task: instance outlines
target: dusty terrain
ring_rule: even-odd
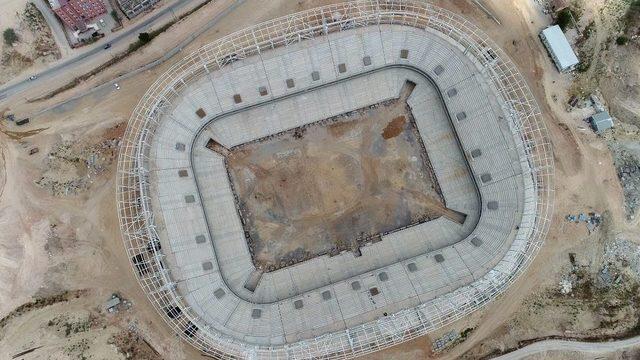
[[[160,359],[157,352],[137,334],[136,323],[131,321],[127,308],[120,306],[118,312],[110,313],[87,302],[89,291],[79,290],[44,298],[40,301],[27,304],[11,314],[4,323],[0,323],[0,353],[4,358],[35,359],[40,358],[61,359]],[[25,337],[25,332],[31,336]]]
[[[258,268],[271,271],[323,254],[337,255],[344,250],[355,251],[365,243],[380,240],[380,235],[446,215],[464,223],[464,217],[457,219],[457,213],[445,208],[439,187],[406,100],[415,85],[407,83],[400,98],[377,104],[332,118],[232,148],[226,160],[254,262]]]
[[[39,10],[32,4],[23,0],[11,0],[5,5],[3,1],[2,15],[0,15],[0,32],[10,28],[15,31],[18,39],[13,45],[7,44],[4,40],[0,41],[0,84],[10,81],[16,75],[24,72],[26,68],[40,69],[61,57],[60,51],[54,40],[51,30]]]
[[[122,246],[116,217],[114,163],[106,160],[112,149],[105,148],[104,170],[81,169],[88,153],[102,152],[102,140],[113,139],[113,129],[127,120],[137,100],[157,77],[171,65],[172,61],[122,81],[120,92],[98,91],[36,116],[27,127],[20,129],[2,122],[0,140],[0,266],[0,318],[4,318],[0,332],[0,354],[12,356],[39,346],[52,351],[34,351],[21,357],[25,359],[55,359],[78,358],[77,353],[65,354],[65,346],[88,337],[87,354],[101,353],[103,358],[116,358],[133,347],[136,353],[150,352],[163,359],[200,359],[200,355],[178,339],[166,328],[138,286]],[[497,24],[469,1],[436,1],[482,27],[513,59],[527,79],[541,107],[554,145],[556,169],[556,208],[549,237],[531,267],[506,293],[481,311],[432,334],[367,357],[373,359],[484,358],[518,346],[523,341],[552,335],[565,337],[616,336],[633,331],[637,313],[633,290],[636,285],[634,246],[639,246],[637,219],[626,220],[624,194],[608,144],[623,144],[627,149],[638,145],[638,130],[631,122],[600,138],[585,127],[582,111],[565,112],[574,77],[557,73],[537,38],[537,33],[552,20],[531,1],[487,2],[502,24]],[[152,60],[197,26],[217,8],[213,3],[167,34],[163,34],[138,54],[63,95],[41,104],[29,104],[20,99],[10,105],[32,115],[71,96],[81,94],[118,74]],[[257,1],[249,1],[182,51],[187,53],[230,32],[270,18],[330,2],[331,1],[280,1],[259,2],[260,12],[255,11]],[[75,180],[90,174],[92,178],[75,193],[56,192],[52,187],[35,184],[40,178],[59,178],[50,166],[79,158],[74,170]],[[617,117],[616,105],[634,97],[624,80],[638,78],[633,66],[621,66],[616,78],[601,82],[600,89]],[[115,316],[123,319],[112,322],[98,311],[113,291],[132,301],[132,308]],[[88,289],[78,299],[10,313],[22,304],[59,294],[65,290]],[[590,234],[585,225],[566,222],[565,215],[593,211],[603,214],[603,225]],[[613,57],[604,64],[632,64],[637,49],[633,43],[610,53]],[[451,331],[465,334],[437,353],[432,350],[433,342]],[[85,139],[63,159],[47,160],[50,153],[59,154],[60,143]],[[128,339],[145,339],[128,345],[111,339],[113,334],[126,334],[134,323],[135,334]],[[84,325],[88,313],[108,320],[106,329]],[[66,323],[80,323],[79,332],[66,335]],[[583,301],[586,290],[599,296],[597,301]],[[613,282],[598,279],[606,266]],[[554,354],[553,358],[579,359],[575,354]],[[71,180],[67,171],[60,173],[60,184]],[[613,359],[634,355],[626,352],[604,357]],[[605,37],[609,49],[617,49],[609,37]],[[569,280],[572,291],[562,294]],[[38,147],[40,152],[29,156],[31,148]],[[628,113],[637,116],[634,106]]]
[[[123,247],[116,216],[115,193],[115,165],[111,141],[118,137],[138,100],[155,79],[171,65],[172,61],[120,83],[123,91],[115,92],[98,91],[39,114],[41,104],[22,104],[24,111],[31,116],[31,123],[20,128],[4,120],[0,124],[0,225],[0,314],[4,329],[0,334],[0,358],[9,357],[39,346],[44,347],[24,355],[20,359],[80,359],[79,353],[65,354],[63,349],[75,340],[55,332],[49,335],[48,321],[59,315],[71,316],[80,308],[86,310],[101,308],[112,292],[120,293],[133,304],[123,320],[116,322],[102,334],[97,327],[81,333],[77,339],[90,338],[89,346],[82,345],[84,354],[94,354],[93,358],[118,359],[116,354],[147,353],[147,347],[152,348],[155,359],[184,359],[201,358],[195,350],[178,339],[165,327],[134,278],[132,269]],[[238,28],[319,4],[313,3],[298,4],[287,1],[272,1],[259,14],[254,11],[255,3],[243,7],[184,50],[185,54]],[[182,34],[191,33],[197,22],[182,21],[171,34],[164,34],[122,66],[135,68],[138,61],[147,62],[152,60]],[[29,307],[15,316],[10,313],[22,304],[59,295],[67,289],[89,289],[80,296],[78,305],[70,306],[71,301],[35,309]],[[193,15],[203,20],[223,8],[225,3],[216,1]],[[23,99],[14,99],[6,110],[12,112]],[[110,340],[113,336],[111,332],[135,341]],[[116,76],[118,68],[106,72],[103,76]],[[52,99],[48,104],[54,104],[65,98]],[[29,155],[33,148],[39,148],[37,153]],[[44,178],[46,183],[36,184]],[[128,336],[132,328],[135,335]],[[96,84],[89,82],[88,88]],[[81,86],[80,92],[87,90]]]
[[[632,120],[639,115],[633,110],[630,117],[620,117],[615,130],[600,137],[593,134],[583,120],[594,112],[590,107],[567,110],[566,101],[583,84],[600,87],[604,101],[610,104],[623,97],[636,101],[627,89],[638,75],[638,58],[628,55],[638,50],[629,48],[616,53],[620,58],[613,61],[632,64],[617,81],[595,80],[601,73],[590,75],[588,70],[573,74],[558,74],[536,37],[537,33],[552,21],[534,2],[513,2],[508,6],[490,6],[502,23],[501,27],[486,21],[481,21],[493,39],[497,40],[515,61],[527,79],[542,109],[553,140],[556,169],[556,205],[555,214],[547,241],[527,272],[501,297],[482,311],[430,335],[432,341],[443,339],[448,332],[463,333],[465,329],[472,329],[466,336],[456,339],[433,357],[449,359],[488,359],[532,341],[549,337],[602,340],[633,335],[638,331],[638,263],[638,221],[631,216],[628,220],[625,211],[626,194],[638,194],[628,184],[637,168],[637,146],[640,136]],[[603,225],[590,232],[584,223],[569,222],[564,218],[568,215],[592,212],[603,213]],[[583,16],[607,13],[598,6],[612,6],[611,2],[589,2],[584,3]],[[532,358],[583,359],[583,354],[554,352]],[[633,350],[585,358],[611,359],[633,358]],[[411,358],[410,351],[416,351],[416,343],[409,343],[389,350],[389,354],[399,353],[400,349],[406,349],[406,359]],[[615,36],[592,34],[603,39],[602,49],[613,49]],[[511,33],[495,31],[502,27],[512,29]],[[624,150],[626,154],[621,162],[617,154]],[[595,52],[597,57],[611,52]],[[419,353],[429,357],[426,349]],[[614,104],[611,109],[614,115],[617,110]],[[601,87],[611,87],[609,93]]]
[[[629,5],[633,1],[619,0],[604,1],[600,0],[581,0],[576,3],[578,17],[576,26],[571,29],[570,33],[574,34],[577,51],[583,64],[575,79],[572,89],[571,94],[577,94],[588,95],[599,89],[611,109],[612,114],[624,122],[638,126],[640,122],[640,64],[637,60],[640,55],[640,49],[638,35],[640,35],[640,13],[636,11],[635,15],[629,14]],[[625,45],[616,44],[617,37],[626,37],[629,42]],[[640,5],[636,2],[635,7],[640,9]]]

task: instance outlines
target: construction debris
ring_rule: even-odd
[[[460,333],[454,330],[452,330],[445,334],[440,338],[435,340],[432,344],[432,348],[433,352],[440,352],[455,343],[460,339]]]
[[[640,202],[640,160],[630,152],[622,148],[614,148],[613,155],[618,177],[620,180],[623,190],[625,202],[625,210],[628,218],[633,219]]]
[[[569,275],[565,274],[562,278],[559,285],[560,285],[560,293],[564,295],[567,295],[571,293],[573,288],[573,283]]]
[[[112,297],[106,302],[105,307],[106,311],[110,313],[118,312],[117,308],[119,304],[120,306],[121,300],[117,294],[112,294]]]
[[[599,213],[591,212],[587,214],[581,213],[577,215],[570,214],[565,217],[567,221],[575,223],[579,223],[583,222],[586,223],[587,228],[590,233],[594,231],[602,222],[602,217]]]
[[[116,313],[122,310],[129,310],[132,305],[128,300],[122,299],[120,295],[114,292],[111,297],[106,302],[104,308],[109,313]]]
[[[604,250],[603,259],[603,263],[608,264],[618,264],[630,270],[636,278],[640,278],[640,245],[628,240],[621,238],[617,238],[607,245]],[[604,269],[607,265],[602,268]]]
[[[107,139],[95,144],[88,144],[82,141],[64,141],[58,144],[48,155],[45,160],[47,169],[35,183],[41,187],[47,189],[54,195],[59,196],[76,195],[87,190],[96,178],[110,167],[116,157],[120,139]]]

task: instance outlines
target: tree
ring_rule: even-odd
[[[121,20],[116,10],[112,10],[111,13],[110,13],[113,18],[117,23],[121,23]]]
[[[571,25],[573,20],[572,19],[572,15],[571,11],[567,8],[566,8],[557,13],[557,23],[563,31]]]
[[[13,46],[16,42],[20,41],[19,40],[18,36],[13,28],[8,28],[4,30],[3,35],[4,41],[6,45]]]
[[[152,39],[150,34],[146,32],[141,32],[143,33],[139,33],[138,40],[143,44],[148,43]]]

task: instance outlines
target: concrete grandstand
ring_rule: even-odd
[[[198,349],[214,357],[268,359],[351,358],[412,339],[466,316],[498,296],[525,269],[544,241],[552,211],[553,165],[551,146],[537,104],[517,69],[502,50],[466,19],[424,1],[374,1],[368,0],[326,6],[280,18],[239,31],[206,46],[177,63],[153,84],[135,109],[126,132],[119,159],[117,192],[119,216],[124,242],[141,285],[169,327]],[[416,84],[407,101],[448,208],[466,215],[461,223],[442,217],[380,234],[382,240],[365,244],[359,251],[319,256],[266,273],[255,267],[223,156],[206,147],[210,139],[229,148],[397,98],[405,82]]]

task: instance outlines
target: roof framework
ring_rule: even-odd
[[[478,28],[460,16],[422,1],[385,1],[363,0],[317,8],[276,19],[236,32],[201,48],[175,64],[151,86],[134,110],[123,140],[118,162],[117,195],[118,214],[124,243],[141,286],[169,326],[193,346],[210,355],[222,358],[296,359],[311,358],[351,358],[382,349],[417,337],[460,319],[488,303],[501,293],[524,271],[540,248],[547,233],[553,207],[553,176],[554,168],[551,145],[539,108],[524,79],[507,55]],[[201,322],[175,290],[169,271],[161,265],[162,252],[149,244],[159,240],[154,220],[149,189],[149,154],[154,130],[184,89],[201,77],[225,67],[237,60],[260,54],[266,51],[332,33],[365,26],[375,26],[382,24],[403,25],[437,32],[464,48],[467,55],[479,63],[500,97],[523,154],[522,164],[528,171],[522,175],[531,178],[535,218],[525,243],[514,244],[502,261],[507,263],[508,272],[491,270],[491,280],[479,281],[423,304],[353,328],[290,344],[268,347],[245,343],[218,333]],[[166,315],[167,309],[175,306],[182,308],[182,315],[172,318]],[[188,330],[195,325],[201,330],[193,334]]]

